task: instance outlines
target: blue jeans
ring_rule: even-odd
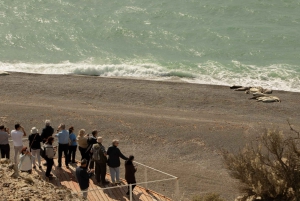
[[[113,183],[118,182],[120,182],[120,168],[118,167],[109,167],[111,178],[111,179]]]

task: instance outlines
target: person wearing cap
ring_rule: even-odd
[[[32,161],[34,157],[27,148],[28,147],[23,147],[21,151],[20,158],[20,160],[18,166],[19,171],[23,172],[27,172],[31,174],[32,172]]]
[[[9,131],[10,130],[3,125],[0,125],[0,146],[1,154],[1,158],[5,158],[9,159],[10,157],[10,147],[9,142],[8,140],[10,136]]]
[[[107,185],[108,183],[105,178],[106,177],[107,167],[106,165],[107,161],[107,155],[105,147],[102,144],[103,140],[102,137],[98,137],[97,139],[97,143],[92,146],[91,152],[93,156],[96,154],[98,155],[93,158],[93,159],[95,162],[95,177],[97,182],[100,183],[100,179],[102,183],[102,185]]]
[[[120,163],[121,165],[120,158],[121,158],[124,160],[128,160],[128,158],[122,154],[119,148],[118,149],[119,141],[119,140],[114,139],[112,143],[112,146],[109,147],[107,151],[107,155],[109,156],[108,161],[109,171],[110,169],[111,180],[115,186],[115,184],[120,184]]]
[[[42,140],[43,144],[46,142],[49,137],[53,135],[54,131],[53,127],[51,126],[51,122],[50,120],[46,120],[45,123],[45,128],[43,128],[41,135]]]
[[[68,161],[69,163],[68,158],[69,140],[69,133],[66,129],[65,124],[60,124],[57,131],[58,133],[55,135],[58,139],[58,167],[61,168],[62,166],[61,162],[62,158],[62,154],[64,153],[65,158],[65,162],[66,168],[68,168],[69,170]]]
[[[87,199],[89,184],[89,180],[93,175],[94,170],[87,170],[87,161],[88,160],[84,159],[81,161],[81,165],[76,168],[76,177],[78,181],[80,188],[82,192],[84,200],[85,199]]]
[[[19,124],[15,124],[15,130],[12,130],[11,133],[11,137],[13,141],[14,147],[14,152],[15,154],[14,159],[14,163],[17,164],[18,164],[18,158],[20,154],[23,147],[23,139],[22,141],[23,136],[26,136],[26,133],[23,127]]]
[[[32,161],[33,163],[33,168],[36,169],[35,157],[36,159],[37,157],[39,167],[41,170],[41,160],[40,153],[42,138],[40,136],[36,127],[34,127],[31,129],[31,133],[28,138],[29,142],[29,147],[31,152],[34,157]]]

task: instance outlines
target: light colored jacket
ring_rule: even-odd
[[[22,171],[27,171],[32,169],[32,159],[35,157],[31,155],[21,154],[20,155],[20,160],[18,165],[18,169]]]
[[[50,159],[54,158],[55,154],[55,152],[53,146],[54,145],[45,144],[44,147],[45,145],[45,150],[46,156]]]
[[[83,136],[83,137],[78,136],[77,138],[78,146],[83,148],[87,148],[88,146],[88,141],[87,143],[88,138]]]

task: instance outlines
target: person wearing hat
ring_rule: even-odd
[[[36,167],[35,158],[37,158],[39,167],[41,170],[41,161],[40,152],[42,139],[38,132],[38,129],[35,127],[34,126],[31,130],[31,133],[28,138],[29,142],[29,147],[31,152],[34,157],[32,161],[33,168],[36,169]]]
[[[19,171],[24,172],[28,172],[30,175],[32,172],[32,161],[34,157],[27,148],[28,147],[23,147],[21,150],[20,158],[18,166]]]
[[[84,200],[85,199],[87,199],[89,184],[89,180],[93,175],[94,170],[91,170],[87,171],[87,161],[88,160],[84,159],[81,161],[81,165],[76,168],[76,177],[78,181],[80,188],[82,192]]]
[[[92,158],[95,162],[95,178],[99,184],[101,179],[102,185],[107,185],[108,183],[105,178],[106,177],[107,167],[106,165],[107,161],[107,155],[105,147],[102,144],[103,140],[102,137],[98,137],[97,139],[97,143],[92,146],[91,152],[92,154]]]

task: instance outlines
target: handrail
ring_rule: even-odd
[[[174,178],[178,178],[175,176],[164,172],[151,167],[135,161],[132,161],[135,163],[143,166],[153,170],[161,173]]]

